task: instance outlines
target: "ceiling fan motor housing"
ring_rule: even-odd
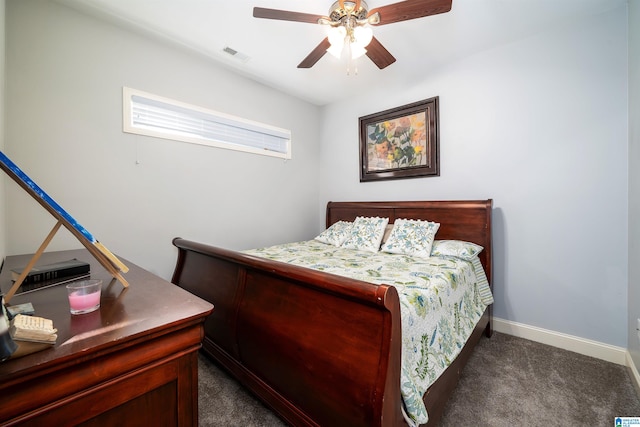
[[[367,19],[368,7],[365,1],[360,1],[360,6],[356,11],[355,8],[358,3],[349,1],[343,1],[342,3],[345,7],[341,7],[341,2],[335,2],[331,7],[329,11],[329,17],[332,22],[340,22],[346,17],[352,16],[357,20],[362,20]]]

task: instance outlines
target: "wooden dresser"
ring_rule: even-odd
[[[203,337],[203,322],[214,307],[207,302],[123,259],[130,270],[125,276],[131,286],[125,288],[118,282],[112,282],[111,277],[84,249],[44,253],[37,264],[44,264],[76,258],[91,263],[91,278],[103,279],[101,308],[93,313],[71,316],[65,286],[61,285],[12,297],[10,305],[31,301],[35,310],[35,315],[51,319],[58,330],[57,344],[52,348],[0,363],[0,425],[68,426],[72,425],[95,426],[198,426],[198,386],[197,353]],[[32,255],[6,257],[0,276],[0,288],[6,293],[11,285],[10,269],[26,265]]]

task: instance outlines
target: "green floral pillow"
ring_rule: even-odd
[[[389,220],[388,218],[370,217],[356,217],[349,236],[340,246],[344,248],[360,250],[372,252],[378,252],[386,226]]]
[[[475,257],[483,250],[482,246],[470,242],[455,240],[436,240],[433,245],[431,253],[431,256],[448,256],[461,258],[469,260]]]
[[[395,221],[395,223],[388,240],[383,245],[381,250],[389,253],[410,255],[418,257],[429,258],[436,233],[439,228],[440,224],[434,222],[417,220],[399,219]]]
[[[321,242],[339,247],[340,247],[350,234],[351,233],[352,223],[344,221],[338,221],[332,225],[327,229],[313,239]]]

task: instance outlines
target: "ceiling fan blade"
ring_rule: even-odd
[[[253,12],[253,17],[260,18],[270,19],[291,21],[317,24],[319,19],[324,17],[321,15],[309,14],[282,10],[254,7]]]
[[[395,62],[396,60],[382,44],[374,37],[373,37],[370,43],[366,48],[366,55],[377,65],[379,69],[383,69]]]
[[[369,12],[369,16],[377,12],[380,14],[380,21],[378,25],[382,25],[414,19],[449,12],[452,6],[452,0],[406,0],[373,9]]]
[[[326,52],[326,51],[331,45],[327,37],[325,39],[299,64],[297,68],[311,68],[318,60],[322,58]]]

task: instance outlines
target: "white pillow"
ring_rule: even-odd
[[[351,222],[342,221],[338,221],[332,225],[327,229],[313,239],[321,242],[339,247],[347,238],[350,234],[352,226]]]
[[[374,252],[378,252],[386,226],[389,220],[388,218],[370,217],[356,217],[352,227],[351,232],[347,239],[342,243],[341,247],[349,249],[353,249]]]
[[[436,240],[433,245],[431,253],[432,256],[448,256],[461,258],[469,260],[477,256],[483,250],[482,246],[470,242],[455,240]]]
[[[397,254],[402,254],[426,258],[430,257],[432,247],[436,233],[439,228],[440,224],[434,222],[417,220],[399,219],[394,222],[394,227],[389,238],[380,249],[385,252]]]

